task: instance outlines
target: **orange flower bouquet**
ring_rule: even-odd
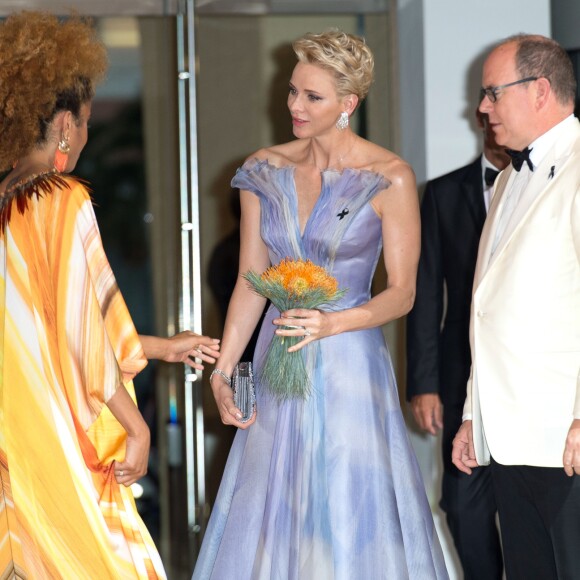
[[[331,304],[343,297],[347,290],[338,289],[338,281],[323,268],[308,260],[294,260],[287,257],[277,265],[269,268],[260,275],[250,270],[243,275],[255,292],[269,299],[280,312],[296,308],[312,309]],[[275,335],[267,351],[261,378],[274,396],[281,400],[297,397],[305,398],[309,395],[311,386],[301,351],[289,353],[287,349],[302,340],[303,336],[281,337]],[[295,328],[300,326],[283,326],[284,329]]]

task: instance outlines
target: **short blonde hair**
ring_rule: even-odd
[[[374,58],[364,39],[358,36],[346,33],[337,29],[331,29],[319,34],[308,33],[295,41],[292,46],[299,62],[316,65],[332,73],[336,80],[336,89],[339,97],[343,97],[349,94],[355,94],[361,102],[367,95],[373,80]]]

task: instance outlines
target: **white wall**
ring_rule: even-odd
[[[466,164],[479,152],[479,137],[474,130],[473,117],[481,82],[480,73],[482,60],[490,45],[507,36],[521,32],[550,35],[550,0],[487,0],[483,2],[473,2],[462,0],[424,0],[425,109],[427,148],[427,179],[431,178]]]
[[[483,55],[491,44],[507,36],[522,32],[550,35],[550,0],[488,0],[475,2],[471,0],[424,0],[424,36],[423,40],[425,80],[426,156],[426,175],[427,179],[440,175],[467,163],[479,152],[480,140],[472,123],[480,84],[480,66]]]

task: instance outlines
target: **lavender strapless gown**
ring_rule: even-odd
[[[407,437],[390,356],[380,327],[327,337],[303,349],[314,390],[310,398],[277,404],[257,381],[257,421],[247,430],[237,431],[193,576],[193,580],[313,580],[444,579],[448,576],[417,462]],[[377,173],[349,169],[323,172],[321,193],[304,232],[300,235],[293,167],[276,168],[264,161],[253,160],[239,169],[231,185],[257,193],[261,203],[261,234],[274,265],[286,257],[309,259],[327,268],[348,291],[337,307],[350,308],[369,301],[371,281],[382,247],[381,222],[368,201],[389,183]],[[254,358],[255,374],[259,377],[278,311],[271,306],[263,323]]]

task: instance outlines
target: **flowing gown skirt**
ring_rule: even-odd
[[[314,391],[306,400],[294,399],[279,404],[259,381],[264,356],[275,331],[272,321],[279,313],[271,306],[263,323],[254,362],[257,385],[257,420],[248,430],[239,430],[233,444],[193,578],[220,580],[300,580],[443,579],[448,577],[419,468],[407,436],[389,353],[380,328],[351,332],[316,341],[303,350]],[[374,173],[353,171],[323,175],[323,191],[302,237],[293,225],[295,204],[291,168],[276,169],[263,161],[242,167],[233,183],[256,192],[262,200],[262,236],[270,248],[273,264],[287,256],[308,258],[330,269],[348,293],[338,307],[347,308],[366,302],[381,247],[381,222],[367,201],[388,183]],[[348,225],[338,223],[338,214],[348,205]]]

